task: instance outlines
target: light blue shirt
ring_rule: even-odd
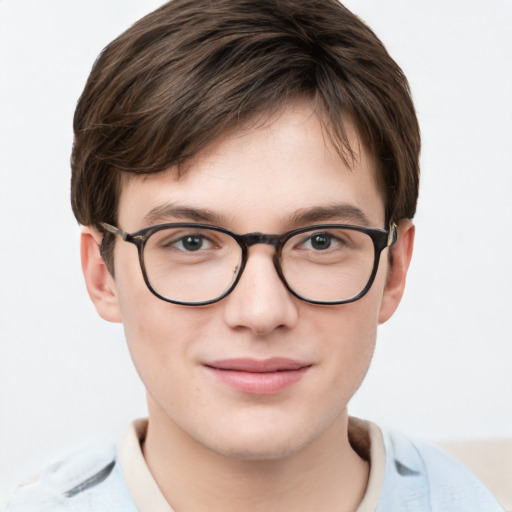
[[[451,457],[436,447],[422,442],[413,442],[401,434],[383,430],[385,453],[385,471],[379,503],[375,512],[505,512],[493,496],[469,471]],[[7,507],[6,512],[137,512],[124,478],[115,448],[100,450],[89,450],[48,468],[35,480],[18,488]]]

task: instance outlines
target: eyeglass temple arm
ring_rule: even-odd
[[[107,231],[115,235],[116,235],[120,236],[123,240],[128,241],[132,238],[131,237],[129,233],[123,231],[118,228],[107,223],[102,223],[99,224]]]
[[[391,222],[389,228],[388,238],[387,243],[387,247],[389,247],[393,246],[396,242],[398,238],[398,232],[397,225],[395,222]]]

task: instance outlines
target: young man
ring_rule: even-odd
[[[438,450],[347,416],[347,405],[366,374],[375,345],[377,326],[392,316],[401,299],[413,246],[418,180],[419,131],[405,76],[370,29],[335,0],[300,2],[289,0],[174,0],[140,21],[108,46],[96,62],[76,110],[71,204],[82,226],[82,262],[88,292],[102,318],[123,323],[130,352],[147,391],[149,419],[130,424],[115,450],[89,451],[52,468],[18,491],[7,510],[98,511],[356,511],[501,510],[497,503],[468,472]]]

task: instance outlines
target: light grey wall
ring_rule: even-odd
[[[369,23],[410,78],[423,133],[423,179],[417,219],[417,245],[404,300],[396,316],[381,328],[377,351],[368,378],[353,402],[351,413],[399,427],[410,434],[439,439],[512,436],[512,321],[511,235],[512,231],[512,166],[510,157],[512,134],[512,2],[508,0],[348,0],[345,4]],[[0,489],[8,486],[76,447],[107,436],[114,437],[130,418],[145,414],[144,395],[124,345],[122,327],[101,321],[89,301],[81,277],[78,243],[79,231],[69,207],[69,156],[72,137],[71,123],[74,107],[94,59],[103,46],[134,21],[160,4],[160,0],[0,0]]]

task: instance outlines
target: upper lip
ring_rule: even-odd
[[[205,363],[205,366],[221,370],[242,371],[254,373],[264,373],[280,371],[287,371],[296,370],[311,366],[311,364],[287,358],[279,357],[275,357],[264,359],[244,358],[238,358],[218,360]]]

